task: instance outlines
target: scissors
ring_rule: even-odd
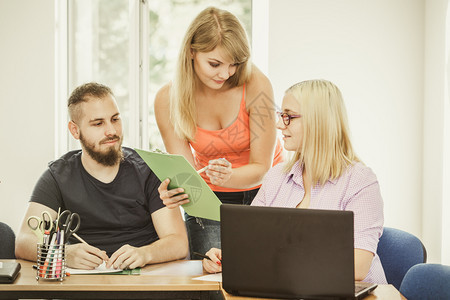
[[[51,231],[53,227],[53,221],[51,216],[49,212],[47,211],[43,211],[41,215],[41,218],[37,216],[30,216],[27,220],[28,227],[31,229],[38,238],[39,241],[42,242],[44,241],[44,235],[46,234],[50,234]]]
[[[68,210],[64,210],[60,215],[57,221],[57,226],[60,230],[64,231],[64,238],[66,242],[72,234],[78,231],[78,230],[80,226],[80,217],[77,213],[73,213]],[[65,220],[63,224],[63,222],[65,216]]]

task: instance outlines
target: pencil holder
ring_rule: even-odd
[[[36,280],[42,279],[51,280],[56,280],[63,281],[66,276],[65,249],[65,244],[57,245],[49,245],[38,243],[37,246],[37,269]]]

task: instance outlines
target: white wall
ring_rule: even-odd
[[[36,181],[45,168],[48,162],[54,158],[54,40],[54,5],[53,0],[0,0],[0,144],[0,221],[8,223],[17,233],[20,223],[33,187]]]
[[[450,185],[448,184],[450,181],[450,66],[449,62],[450,56],[450,1],[440,0],[445,2],[446,9],[442,11],[443,7],[438,5],[437,9],[441,10],[440,14],[446,14],[446,29],[445,36],[446,42],[445,49],[445,63],[441,63],[446,67],[446,85],[443,87],[445,91],[443,100],[444,104],[444,133],[443,138],[444,142],[443,159],[443,164],[444,168],[442,185],[443,189],[442,218],[442,263],[450,266]]]
[[[346,103],[355,148],[361,158],[378,176],[385,205],[385,225],[406,230],[420,236],[422,235],[422,171],[424,68],[424,1],[420,0],[314,0],[280,0],[270,1],[269,20],[269,75],[274,86],[277,99],[280,104],[285,89],[295,82],[317,78],[329,79],[340,87]]]
[[[444,140],[444,101],[449,101],[446,97],[446,55],[446,23],[448,0],[431,0],[426,2],[426,17],[425,61],[424,120],[423,187],[423,202],[422,206],[423,212],[423,241],[433,256],[429,258],[435,260],[445,254],[446,258],[445,263],[450,264],[449,252],[450,248],[442,249],[443,232],[447,234],[447,242],[449,233],[448,222],[450,211],[444,210],[443,193],[444,154],[443,150]],[[447,228],[443,227],[443,220],[447,220]]]

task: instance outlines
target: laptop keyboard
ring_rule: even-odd
[[[356,283],[355,284],[355,294],[357,294],[363,290],[367,287],[367,285]]]
[[[355,282],[355,295],[367,288],[371,286],[372,284],[364,282]]]

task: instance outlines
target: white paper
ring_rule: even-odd
[[[173,261],[173,262],[149,265],[141,269],[140,275],[151,275],[174,276],[201,276],[203,273],[202,264],[202,260],[193,260],[191,261],[182,260],[178,261]]]
[[[193,280],[211,281],[218,282],[222,282],[222,273],[216,273],[214,274],[204,275],[204,276],[193,278]]]
[[[106,267],[106,262],[104,262],[96,268],[91,270],[80,269],[66,268],[66,272],[70,273],[71,275],[82,274],[91,274],[110,273],[119,272],[123,270],[121,269],[114,269],[113,267],[107,268]]]

